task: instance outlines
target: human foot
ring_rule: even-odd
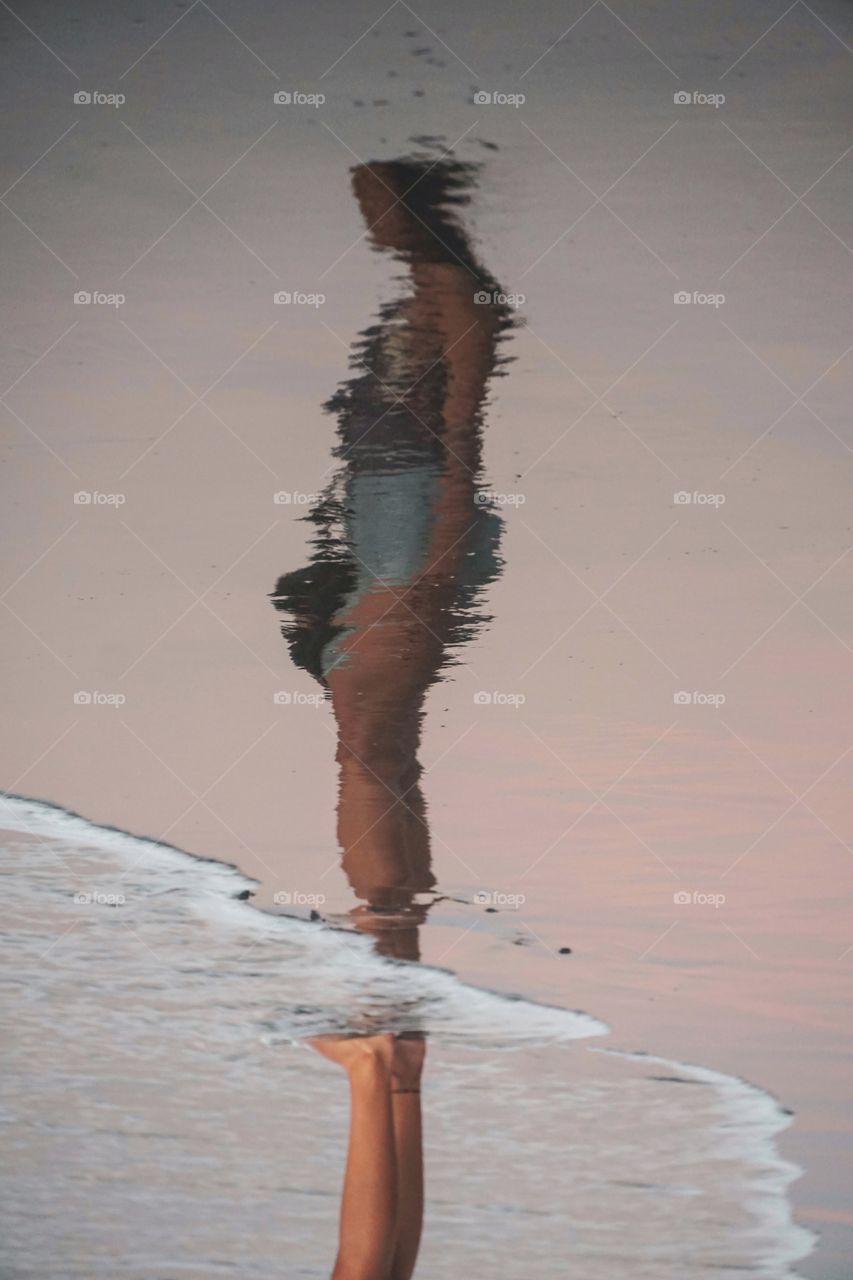
[[[395,1040],[392,1034],[387,1033],[366,1036],[353,1036],[335,1035],[316,1037],[307,1042],[317,1052],[340,1065],[349,1073],[363,1066],[374,1066],[391,1070],[393,1061]]]

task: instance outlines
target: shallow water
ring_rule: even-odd
[[[211,1276],[328,1275],[333,1255],[347,1110],[344,1079],[298,1042],[306,1033],[381,1025],[425,1029],[429,1045],[424,1090],[428,1208],[419,1275],[437,1279],[492,1267],[498,1250],[506,1277],[609,1277],[622,1269],[650,1279],[723,1276],[733,1267],[770,1280],[793,1274],[791,1265],[812,1247],[810,1234],[792,1223],[786,1190],[798,1171],[779,1156],[774,1138],[790,1121],[774,1099],[734,1078],[657,1058],[590,1051],[582,1043],[607,1031],[594,1017],[476,990],[447,973],[376,956],[367,938],[260,912],[236,896],[252,886],[239,871],[109,829],[37,802],[6,797],[2,817],[6,972],[2,988],[11,1016],[1,1097],[7,1156],[1,1173],[5,1274],[18,1280],[124,1276],[141,1280]]]

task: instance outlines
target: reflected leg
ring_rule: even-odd
[[[422,1228],[424,1201],[424,1187],[420,1085],[426,1046],[422,1038],[402,1038],[395,1041],[393,1064],[392,1091],[393,1123],[398,1185],[398,1216],[395,1248],[390,1273],[390,1280],[410,1280],[415,1268]]]

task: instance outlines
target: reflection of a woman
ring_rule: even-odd
[[[464,640],[478,622],[472,611],[475,592],[497,572],[497,520],[478,500],[481,407],[505,317],[500,307],[480,299],[495,286],[477,262],[450,208],[463,200],[470,171],[455,162],[402,161],[361,166],[354,171],[353,187],[376,248],[392,250],[409,270],[411,290],[404,299],[382,308],[379,324],[367,330],[356,357],[360,370],[330,403],[338,413],[342,474],[310,516],[318,528],[311,566],[279,580],[274,602],[295,619],[283,627],[294,658],[328,688],[338,729],[338,832],[346,875],[362,905],[352,913],[357,926],[374,933],[381,952],[409,960],[418,959],[418,924],[423,918],[422,897],[434,888],[418,754],[423,702],[451,646]],[[423,1038],[379,1035],[317,1039],[314,1048],[347,1069],[351,1094],[351,1125],[335,1280],[405,1280],[414,1270],[421,1228],[423,1189],[419,1084],[425,1049]]]

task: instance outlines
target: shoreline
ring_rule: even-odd
[[[37,1019],[19,1048],[54,1063],[53,1039],[71,1036],[75,1055],[89,1053],[81,1029],[90,1015],[123,1021],[123,1043],[107,1050],[123,1061],[139,1031],[146,1037],[151,1013],[170,991],[182,1018],[162,1025],[168,1042],[140,1073],[131,1113],[139,1111],[139,1085],[193,1046],[188,1073],[203,1072],[212,1107],[234,1070],[246,1073],[239,1106],[252,1113],[257,1089],[272,1090],[281,1071],[270,1072],[269,1049],[293,1053],[292,1031],[282,1022],[282,1000],[312,1001],[312,992],[338,990],[330,963],[375,991],[382,971],[394,971],[401,996],[423,990],[429,1028],[442,1069],[432,1082],[436,1100],[461,1088],[457,1103],[471,1113],[470,1072],[485,1072],[492,1082],[484,1118],[490,1114],[497,1065],[507,1076],[507,1097],[520,1130],[513,1158],[516,1177],[540,1176],[542,1159],[554,1177],[576,1185],[575,1196],[593,1195],[600,1206],[600,1178],[606,1178],[641,1239],[634,1200],[667,1174],[656,1194],[683,1196],[684,1240],[657,1243],[654,1227],[642,1248],[651,1250],[638,1275],[683,1275],[682,1248],[692,1248],[689,1223],[706,1212],[726,1215],[727,1227],[704,1260],[709,1277],[740,1249],[755,1249],[755,1274],[776,1278],[814,1243],[788,1216],[788,1191],[798,1171],[779,1156],[775,1141],[791,1119],[770,1095],[738,1079],[660,1056],[628,1054],[604,1046],[572,1067],[574,1154],[570,1162],[540,1150],[532,1166],[524,1153],[531,1120],[525,1108],[554,1108],[567,1085],[566,1071],[554,1053],[583,1051],[585,1041],[607,1030],[587,1016],[492,996],[460,985],[458,977],[374,955],[367,939],[362,947],[338,946],[327,929],[250,911],[233,888],[246,882],[239,871],[159,845],[156,863],[137,856],[150,841],[93,825],[52,806],[7,800],[5,825],[25,837],[13,857],[21,859],[16,904],[28,903],[25,865],[44,888],[38,946],[43,946],[43,911],[64,931],[51,953],[51,990],[65,992],[60,1023],[44,1022],[44,1001],[22,1007],[24,1028]],[[132,927],[120,930],[114,913],[78,915],[78,927],[65,925],[70,911],[56,896],[56,876],[77,863],[87,884],[93,875],[114,887],[127,881]],[[576,1204],[570,1236],[586,1274],[597,1275],[594,1226],[581,1229]],[[273,941],[274,935],[288,937],[296,948],[289,963],[245,939]],[[59,1088],[64,1096],[73,1096],[52,1071],[43,1080],[39,1066],[34,1077],[38,1092]],[[194,975],[187,991],[176,990],[170,975],[173,962]],[[155,1108],[148,1120],[166,1140],[170,1121]],[[140,991],[141,979],[148,994],[131,1009],[121,991]],[[38,972],[29,975],[23,952],[15,968],[31,989]],[[682,1093],[685,1083],[711,1087],[714,1104],[703,1094]],[[91,993],[76,980],[81,963],[93,974]],[[26,910],[9,939],[26,939]],[[612,1169],[611,1142],[623,1146],[619,1170]],[[318,1071],[318,1063],[297,1053],[292,1064]],[[181,937],[194,915],[203,932]],[[279,1008],[271,1023],[266,1004],[272,995]],[[97,1092],[104,1098],[116,1092],[107,1079]],[[641,1115],[650,1132],[645,1143],[637,1129]],[[537,1272],[556,1275],[554,1257]],[[62,865],[57,870],[47,855],[50,845]],[[122,946],[113,959],[109,949],[111,936]],[[499,1034],[491,1031],[498,1010],[502,1010]],[[613,1134],[608,1136],[604,1115],[612,1116]],[[742,1183],[745,1200],[737,1200],[734,1188]],[[255,1146],[248,1145],[245,1159],[255,1160]],[[99,954],[99,965],[93,970],[88,955]],[[443,1167],[441,1149],[434,1149],[434,1160]],[[468,1065],[457,1078],[455,1060]],[[439,1126],[452,1122],[453,1109]],[[203,974],[213,960],[209,982]],[[288,979],[287,963],[297,966]]]
[[[596,977],[594,964],[575,951],[570,957],[547,957],[527,971],[523,982],[513,970],[511,944],[490,934],[477,947],[462,921],[452,926],[427,924],[422,929],[425,944],[423,964],[411,966],[453,977],[499,999],[530,1001],[559,1012],[587,1007],[609,1024],[599,1023],[609,1042],[601,1051],[623,1057],[666,1061],[680,1068],[720,1075],[759,1092],[793,1117],[790,1125],[779,1136],[780,1152],[800,1170],[789,1189],[796,1221],[820,1236],[819,1250],[799,1264],[797,1275],[835,1278],[846,1252],[853,1221],[837,1197],[836,1171],[817,1155],[837,1133],[844,1111],[843,1073],[837,1078],[841,1093],[826,1092],[807,1108],[797,1102],[797,1095],[824,1057],[819,1027],[813,1027],[804,1048],[804,1071],[787,1072],[775,1043],[755,1044],[755,1010],[747,1004],[741,1012],[729,1009],[726,1046],[697,1038],[697,1022],[689,1001],[668,999],[659,975],[651,986],[631,994],[609,985],[604,971]],[[283,918],[289,927],[334,934],[340,930],[323,920],[315,922],[256,904],[251,898],[259,884],[237,863],[171,846],[153,837],[133,835],[120,827],[90,823],[85,817],[52,802],[5,794],[7,799],[18,800],[102,835],[108,842],[113,836],[190,860],[210,872],[223,872],[221,888],[227,892],[231,912],[247,906],[261,928]],[[453,950],[446,963],[430,963],[432,937],[450,933]],[[501,945],[505,963],[495,965],[494,944]],[[369,946],[369,935],[355,933],[350,940]],[[571,981],[572,996],[566,1005],[567,979]],[[460,949],[455,943],[464,935],[467,944]],[[387,959],[391,965],[411,963]]]

